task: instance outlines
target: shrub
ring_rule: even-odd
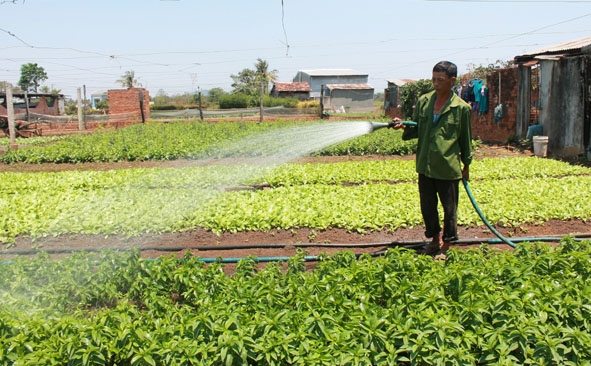
[[[250,97],[248,95],[241,93],[236,94],[221,95],[219,101],[220,109],[244,108],[249,108]]]

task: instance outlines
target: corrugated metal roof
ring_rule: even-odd
[[[358,90],[373,90],[374,88],[370,86],[371,85],[364,83],[360,83],[362,84],[326,84],[327,88],[333,90],[337,89]]]
[[[574,40],[565,42],[542,48],[536,51],[531,52],[521,55],[515,57],[516,60],[521,59],[527,59],[541,55],[562,54],[574,53],[578,53],[583,51],[591,46],[591,36],[589,36]]]
[[[362,73],[352,69],[310,69],[308,70],[300,70],[300,72],[305,73],[311,76],[366,76],[369,74]]]
[[[402,86],[408,83],[416,82],[416,80],[412,79],[386,79],[387,82],[398,86]]]

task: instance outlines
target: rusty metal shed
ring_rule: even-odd
[[[532,67],[538,67],[539,80],[535,84],[539,85],[539,104],[535,107],[539,109],[539,122],[543,127],[543,135],[548,136],[548,149],[551,154],[559,156],[575,156],[583,153],[589,149],[591,137],[591,36],[543,48],[539,50],[515,57],[514,60],[518,67],[519,78],[518,83],[517,102],[518,108],[516,120],[516,136],[525,137],[530,118],[532,83]]]

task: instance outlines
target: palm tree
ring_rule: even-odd
[[[264,88],[263,92],[265,96],[268,92],[269,88],[269,83],[275,81],[277,78],[278,70],[269,70],[269,66],[267,61],[258,58],[255,66],[255,70],[256,78],[259,83],[263,83]]]
[[[126,71],[124,75],[116,82],[120,83],[123,87],[130,88],[137,87],[141,87],[141,85],[135,77],[135,75],[134,71]]]

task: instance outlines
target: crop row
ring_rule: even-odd
[[[186,122],[137,124],[124,129],[99,131],[89,135],[74,135],[56,140],[47,140],[47,144],[34,144],[10,151],[0,156],[0,162],[7,163],[21,162],[34,163],[69,163],[191,159],[230,156],[267,156],[279,152],[291,152],[294,157],[311,153],[335,155],[350,154],[356,155],[373,154],[408,154],[415,151],[416,141],[403,142],[399,131],[387,130],[380,130],[370,134],[369,121],[351,122],[342,121],[326,122],[301,122],[280,121],[261,123],[245,122],[191,123]],[[47,138],[38,138],[40,142]]]
[[[154,168],[105,171],[76,171],[53,173],[1,173],[3,184],[0,188],[0,240],[9,244],[19,235],[40,236],[72,234],[138,235],[148,232],[172,232],[201,227],[215,232],[307,228],[320,230],[335,227],[361,232],[369,230],[395,230],[400,227],[419,225],[421,221],[415,180],[414,163],[406,161],[391,160],[382,162],[373,161],[332,164],[290,164],[277,167],[262,165],[216,166],[169,169]],[[591,176],[588,169],[546,159],[517,158],[513,159],[485,159],[474,162],[472,192],[490,222],[511,225],[557,219],[591,219]],[[459,225],[479,224],[480,220],[466,196],[460,199]],[[264,182],[269,182],[270,189],[223,192],[225,187]]]
[[[5,365],[60,364],[103,365],[156,365],[167,364],[200,365],[280,365],[291,364],[314,365],[421,364],[478,365],[549,364],[573,365],[586,364],[591,360],[591,288],[588,284],[591,276],[591,242],[564,238],[557,249],[538,243],[520,244],[514,252],[498,251],[485,246],[477,250],[449,252],[447,262],[436,261],[404,249],[391,249],[382,257],[363,256],[357,259],[353,252],[342,252],[331,257],[322,256],[314,271],[303,271],[304,252],[290,259],[285,270],[277,262],[258,269],[255,258],[247,258],[238,263],[234,276],[225,275],[221,263],[205,264],[189,253],[182,258],[164,257],[150,261],[140,259],[137,251],[122,252],[76,253],[65,259],[51,260],[43,254],[34,259],[20,258],[0,266],[0,363]]]

